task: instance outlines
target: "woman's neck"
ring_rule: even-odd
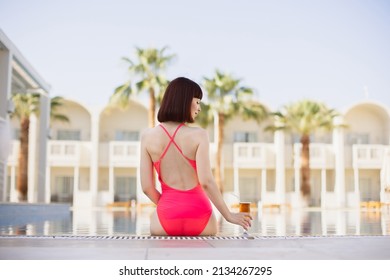
[[[181,122],[168,121],[166,122],[162,122],[162,124],[170,126],[176,126],[182,124]]]

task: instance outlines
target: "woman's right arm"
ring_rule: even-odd
[[[141,136],[140,159],[140,167],[141,185],[144,193],[151,201],[157,205],[161,195],[159,191],[156,189],[153,170],[153,163],[151,158],[146,148],[147,138],[145,131]]]
[[[216,183],[213,175],[211,170],[209,154],[209,140],[208,136],[207,131],[201,129],[199,132],[199,143],[196,154],[196,158],[198,175],[199,182],[204,189],[206,193],[211,201],[222,215],[227,221],[241,226],[247,229],[251,226],[251,221],[252,217],[246,213],[234,213],[229,210]]]

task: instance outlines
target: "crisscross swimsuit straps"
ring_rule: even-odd
[[[173,144],[180,153],[189,163],[196,172],[196,161],[188,158],[184,155],[181,149],[177,144],[174,139],[178,130],[185,124],[180,124],[176,129],[172,137],[162,124],[158,125],[165,131],[170,140],[163,152],[158,161],[154,162],[153,164],[158,174],[158,177],[161,184],[162,193],[157,205],[157,212],[159,220],[166,233],[173,236],[195,236],[201,234],[208,222],[212,213],[212,206],[205,192],[199,183],[194,187],[188,190],[181,190],[171,187],[164,182],[161,175],[161,161],[165,156],[170,146]]]

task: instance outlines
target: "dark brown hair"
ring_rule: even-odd
[[[191,106],[193,98],[197,98],[202,99],[203,95],[202,91],[199,85],[193,81],[187,78],[183,77],[178,77],[170,82],[164,94],[159,111],[158,112],[157,118],[159,122],[164,122],[168,121],[193,123],[194,121],[191,115]]]

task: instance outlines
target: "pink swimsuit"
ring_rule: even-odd
[[[184,124],[180,124],[176,129],[172,137],[163,125],[159,125],[166,133],[170,139],[170,141],[161,156],[159,160],[153,163],[158,175],[159,180],[162,188],[162,193],[157,206],[157,213],[161,224],[167,234],[174,236],[195,236],[201,234],[208,222],[212,213],[212,206],[205,192],[199,183],[194,188],[187,190],[181,190],[170,187],[162,180],[160,167],[161,161],[164,157],[169,147],[173,143],[181,154],[191,165],[196,172],[196,161],[190,159],[185,156],[180,148],[174,140],[174,138],[177,132]]]

